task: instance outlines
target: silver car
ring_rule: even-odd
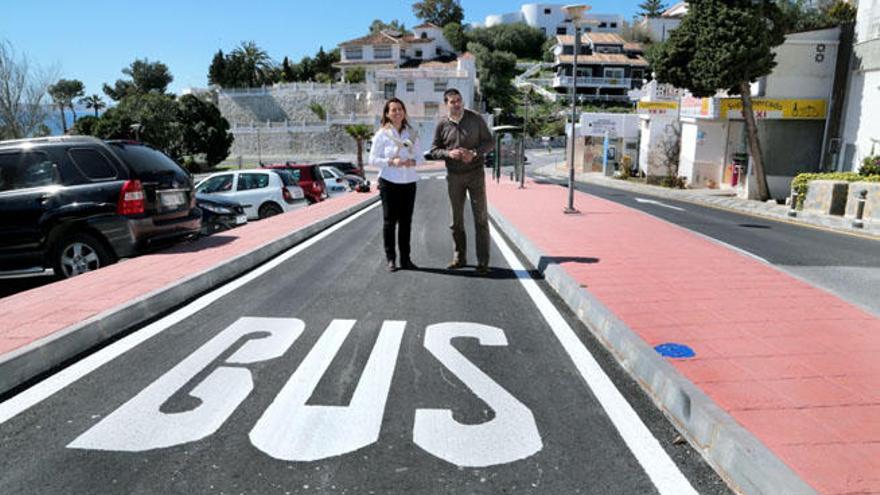
[[[292,176],[285,176],[284,171],[272,170],[242,170],[216,173],[209,176],[195,186],[196,196],[209,199],[218,197],[232,200],[241,204],[249,220],[261,219],[297,209],[306,206],[306,201],[302,190]]]

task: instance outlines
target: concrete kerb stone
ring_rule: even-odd
[[[324,219],[315,222],[284,237],[272,241],[201,272],[189,276],[168,287],[163,287],[124,304],[103,312],[77,324],[71,325],[39,340],[0,356],[0,395],[56,367],[85,351],[105,341],[177,306],[182,302],[189,300],[262,264],[284,251],[378,201],[378,194],[366,200]]]
[[[742,426],[695,385],[683,376],[592,294],[584,288],[559,265],[551,264],[544,269],[543,275],[548,284],[556,291],[568,306],[643,389],[670,420],[676,428],[728,484],[732,489],[745,494],[776,495],[782,493],[790,495],[813,494],[818,493],[808,485],[751,433]],[[490,204],[488,213],[495,223],[535,267],[539,266],[545,255]]]

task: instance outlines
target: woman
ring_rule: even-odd
[[[400,99],[392,98],[384,105],[381,127],[373,137],[369,159],[370,164],[379,169],[379,187],[383,210],[383,236],[386,259],[386,269],[390,272],[397,271],[395,244],[395,230],[397,230],[397,246],[400,256],[400,265],[402,269],[414,270],[418,268],[410,258],[411,223],[416,193],[416,185],[419,178],[415,166],[423,162],[417,134],[408,123],[405,105]]]

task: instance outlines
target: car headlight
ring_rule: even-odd
[[[220,206],[216,206],[207,204],[202,204],[198,207],[212,212],[216,214],[231,214],[232,210],[228,208]]]

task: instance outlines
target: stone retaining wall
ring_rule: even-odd
[[[845,181],[815,180],[809,182],[807,193],[803,206],[804,211],[822,214],[842,216],[845,212],[847,200],[847,191],[850,184]]]
[[[864,190],[867,192],[864,210],[862,220],[869,221],[880,222],[880,183],[874,182],[854,182],[849,184],[849,191],[847,198],[845,216],[849,218],[855,218],[860,192]]]

